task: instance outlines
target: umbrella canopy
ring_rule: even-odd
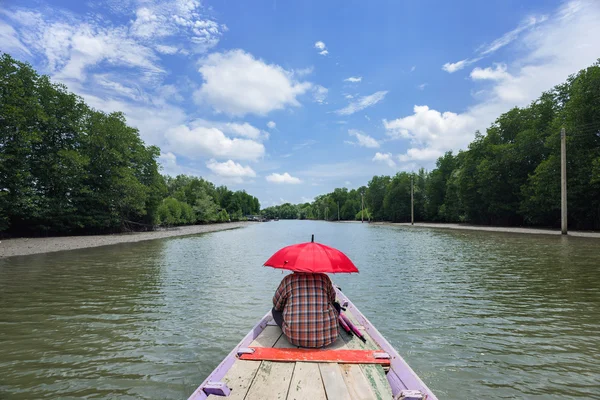
[[[263,264],[275,268],[285,269],[298,272],[321,273],[359,273],[358,269],[346,255],[337,249],[318,243],[314,243],[314,234],[313,241],[289,246],[283,248],[278,251]]]

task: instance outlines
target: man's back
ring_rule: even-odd
[[[303,347],[323,347],[335,341],[338,335],[338,316],[333,306],[335,299],[335,291],[329,278],[326,274],[294,273],[285,277],[277,290],[273,299],[274,308],[283,312],[283,323],[282,328],[283,332],[291,343]]]

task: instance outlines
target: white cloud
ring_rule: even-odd
[[[219,163],[215,159],[211,159],[206,164],[209,169],[214,173],[222,177],[229,178],[237,178],[252,177],[256,177],[256,173],[252,168],[248,166],[244,166],[231,160],[225,162]]]
[[[152,49],[139,42],[129,35],[129,30],[124,26],[100,26],[96,20],[80,20],[65,14],[60,14],[52,17],[52,22],[47,21],[50,16],[44,16],[40,13],[20,10],[14,11],[5,10],[4,14],[14,21],[21,40],[27,45],[30,50],[45,57],[48,69],[55,79],[63,81],[75,80],[81,82],[87,78],[87,71],[103,62],[116,66],[139,69],[144,74],[150,76],[163,73],[163,69],[157,65],[158,58]]]
[[[449,73],[453,73],[466,67],[474,63],[504,47],[517,39],[521,33],[530,29],[546,21],[549,17],[541,15],[543,16],[532,16],[526,19],[516,28],[506,33],[499,38],[498,38],[488,45],[482,45],[477,51],[477,57],[466,59],[453,63],[445,63],[442,67],[443,70]]]
[[[274,110],[282,109],[288,106],[300,106],[297,97],[308,91],[313,85],[308,82],[299,82],[292,79],[292,74],[276,64],[267,64],[263,61],[242,50],[233,50],[222,53],[213,53],[201,61],[201,66],[199,70],[205,82],[195,94],[196,100],[201,103],[205,102],[211,105],[216,111],[235,116],[241,116],[251,113],[259,115],[265,115]]]
[[[426,106],[415,106],[413,115],[391,121],[384,120],[383,122],[388,135],[393,138],[399,138],[410,139],[414,145],[424,145],[430,148],[438,149],[443,148],[449,149],[454,148],[460,148],[466,145],[472,137],[477,125],[476,118],[468,114],[458,114],[450,112],[441,113]],[[417,154],[415,152],[406,154]]]
[[[513,30],[506,33],[499,38],[493,41],[491,44],[482,46],[479,50],[481,55],[488,55],[511,43],[512,42],[517,39],[520,33],[546,21],[548,17],[544,15],[540,16],[532,16],[528,18],[521,22],[519,26]]]
[[[129,29],[132,35],[140,40],[149,42],[159,39],[170,38],[173,43],[186,42],[192,52],[200,53],[205,52],[216,45],[227,28],[225,25],[221,25],[205,16],[205,12],[200,1],[196,0],[177,0],[173,1],[140,1],[140,7],[135,10],[135,17],[131,22]]]
[[[360,76],[358,77],[350,77],[343,80],[346,82],[357,83],[362,81],[362,77]]]
[[[179,171],[175,154],[169,152],[167,153],[161,153],[158,160],[159,164],[163,167],[163,173],[170,175],[177,175]]]
[[[320,85],[316,85],[313,89],[313,97],[315,101],[316,102],[320,104],[326,104],[325,100],[327,96],[328,92],[328,89]]]
[[[180,93],[179,92],[179,87],[175,85],[164,85],[157,87],[157,93],[159,93],[160,98],[166,100],[183,101],[184,99]]]
[[[160,45],[156,45],[155,48],[157,51],[163,54],[166,54],[171,55],[176,53],[180,50],[178,48],[174,46]]]
[[[135,86],[131,85],[127,85],[116,81],[114,77],[108,74],[95,74],[93,77],[94,82],[112,93],[114,95],[129,98],[135,100],[142,100],[143,97],[140,91]]]
[[[219,122],[200,119],[196,119],[189,124],[193,128],[201,127],[206,128],[215,128],[225,133],[235,136],[244,137],[255,140],[268,139],[269,133],[261,130],[246,122],[242,123],[226,122]]]
[[[320,41],[316,41],[314,45],[315,49],[317,49],[318,50],[320,55],[326,56],[329,53],[324,42]]]
[[[391,153],[383,153],[377,152],[373,158],[372,161],[378,162],[382,162],[393,168],[394,167],[396,166],[396,163],[393,161]]]
[[[165,153],[161,153],[158,159],[158,162],[161,168],[162,166],[161,173],[170,176],[176,176],[182,174],[193,176],[201,176],[202,174],[198,170],[189,167],[183,166],[178,163],[176,155],[170,152]]]
[[[294,76],[301,77],[308,75],[309,75],[314,71],[314,67],[312,66],[309,67],[301,69],[297,69],[292,71]]]
[[[288,173],[286,172],[282,174],[277,173],[273,173],[265,178],[268,182],[280,184],[299,184],[303,182],[298,178],[292,176]]]
[[[474,80],[501,80],[511,78],[510,74],[506,72],[507,68],[506,64],[495,64],[495,68],[488,67],[484,69],[477,67],[472,70],[470,77]]]
[[[421,149],[416,148],[412,148],[408,150],[406,154],[399,155],[398,158],[401,162],[414,161],[429,161],[434,160],[438,158],[443,155],[443,152],[439,150],[429,148]]]
[[[246,137],[253,139],[259,139],[261,136],[261,130],[253,126],[246,122],[241,124],[239,123],[231,123],[229,122],[224,124],[224,131],[229,132],[237,136],[241,136]]]
[[[418,85],[419,90],[424,90],[428,84],[427,83],[423,83],[423,84]]]
[[[27,47],[21,42],[15,29],[2,21],[0,21],[0,42],[3,48],[2,50],[6,52],[20,54],[24,54],[31,55],[31,53]]]
[[[354,97],[354,95],[350,94],[346,94],[343,96],[347,99],[353,99]]]
[[[443,70],[450,73],[453,73],[464,68],[465,67],[476,61],[473,60],[466,59],[453,63],[445,63],[442,67]]]
[[[493,87],[480,96],[480,100],[462,113],[442,112],[423,106],[415,106],[413,114],[390,121],[383,120],[388,135],[393,138],[408,139],[412,147],[398,159],[404,162],[413,161],[432,166],[436,157],[449,150],[464,149],[473,138],[476,130],[484,131],[501,114],[516,106],[526,106],[544,92],[565,81],[569,75],[593,64],[600,53],[600,3],[593,1],[566,2],[544,23],[515,39],[519,48],[528,50],[504,68],[504,64],[494,68],[476,70],[475,77],[491,79]],[[509,68],[512,74],[506,73]]]
[[[416,67],[417,66],[412,66],[410,70],[411,73],[415,71]]]
[[[241,160],[257,160],[263,156],[265,152],[264,145],[258,142],[249,139],[229,138],[220,130],[216,128],[198,127],[191,129],[184,125],[179,126],[171,129],[167,132],[168,149],[191,158],[196,158],[207,155],[212,157],[238,159]]]
[[[357,145],[362,147],[371,148],[378,148],[380,145],[378,141],[372,137],[361,132],[361,131],[354,129],[350,129],[347,133],[351,136],[356,137],[357,141],[355,142],[348,142],[348,143]]]
[[[337,114],[342,115],[350,115],[356,112],[364,109],[374,105],[383,100],[388,91],[379,91],[371,95],[361,97],[354,101],[349,104],[348,106],[336,111]]]
[[[276,128],[276,123],[274,121],[270,121],[267,123],[267,127],[270,129],[272,129]]]

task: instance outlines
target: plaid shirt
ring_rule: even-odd
[[[274,308],[279,311],[283,310],[283,332],[292,344],[303,347],[316,348],[325,346],[335,341],[338,336],[338,315],[333,305],[336,297],[332,283],[327,275],[319,273],[296,273],[285,276],[276,292],[273,299]]]

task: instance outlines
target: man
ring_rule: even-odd
[[[331,281],[326,274],[318,273],[304,273],[294,272],[283,279],[274,296],[272,313],[275,321],[280,327],[290,343],[301,347],[316,348],[327,346],[335,341],[338,336],[338,312],[334,305],[336,295]]]

